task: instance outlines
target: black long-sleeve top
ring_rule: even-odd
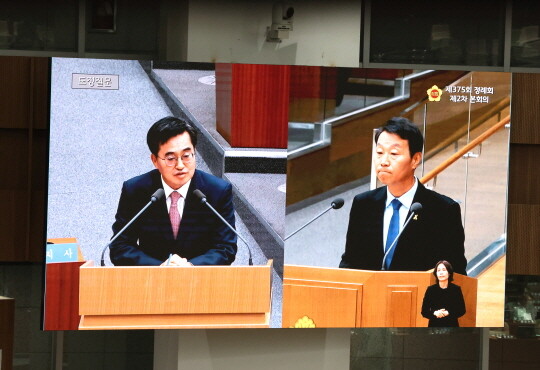
[[[441,288],[438,283],[428,287],[423,300],[422,309],[422,316],[429,319],[429,327],[459,327],[458,318],[464,315],[466,311],[465,304],[461,288],[457,285],[450,283],[446,289]],[[448,316],[441,318],[437,318],[433,313],[438,310],[443,308],[447,310],[449,314]]]

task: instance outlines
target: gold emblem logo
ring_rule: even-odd
[[[418,214],[414,215],[413,219],[416,220],[418,220]]]
[[[440,101],[443,91],[440,89],[439,89],[437,85],[433,85],[430,89],[427,90],[427,94],[429,99],[429,101]]]
[[[298,319],[296,323],[290,328],[315,328],[316,326],[313,320],[308,317],[309,316],[303,316],[302,318]]]

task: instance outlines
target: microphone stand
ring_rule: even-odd
[[[332,205],[330,206],[318,215],[316,216],[307,223],[292,233],[286,237],[285,237],[284,241],[288,239],[303,229],[310,224],[323,215],[331,209],[335,207]]]
[[[135,221],[145,210],[164,195],[163,189],[158,189],[152,196],[150,201],[117,233],[103,249],[101,255],[101,266],[105,266],[104,258],[105,252],[116,239]]]
[[[382,271],[386,271],[384,267],[385,262],[390,251],[394,248],[397,243],[398,240],[408,224],[414,216],[415,212],[411,212],[410,216],[409,216],[400,232],[396,237],[390,246],[386,251],[383,258],[382,263],[381,269]]]
[[[208,207],[219,219],[229,227],[229,229],[233,231],[239,239],[240,238],[246,245],[248,250],[249,256],[249,260],[248,262],[250,266],[253,265],[252,258],[252,254],[248,244],[242,236],[237,232],[235,228],[231,225],[218,212],[208,203],[205,196],[202,192],[198,191],[201,195],[195,193],[198,189],[194,191],[194,193],[198,198],[199,196],[200,201]]]

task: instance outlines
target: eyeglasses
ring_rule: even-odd
[[[156,157],[165,162],[166,166],[171,167],[177,165],[179,159],[181,160],[183,164],[187,165],[193,162],[194,160],[194,153],[189,152],[191,153],[186,153],[178,157],[171,155],[164,157],[166,158]]]

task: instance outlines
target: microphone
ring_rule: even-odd
[[[207,203],[206,196],[199,189],[195,189],[193,192],[194,195],[201,200],[202,203]]]
[[[421,212],[422,207],[421,203],[417,202],[416,202],[411,205],[410,210],[411,214],[410,215],[405,222],[403,227],[385,253],[382,262],[381,270],[385,270],[384,266],[388,255],[390,251],[394,248],[397,243],[398,240],[408,224],[413,217],[416,212],[417,214],[420,210]]]
[[[334,209],[340,209],[344,204],[344,200],[341,198],[337,198],[332,201],[331,206]]]
[[[163,197],[165,193],[163,188],[158,188],[152,195],[149,202],[117,233],[103,249],[101,255],[101,266],[105,266],[104,259],[105,252],[116,239],[136,220],[148,207]]]
[[[163,197],[165,193],[163,188],[159,188],[151,197],[151,202],[154,203],[158,200],[162,198]]]
[[[417,202],[416,202],[411,205],[411,212],[413,212],[417,213],[422,210],[422,206],[421,203]]]
[[[315,217],[298,229],[286,237],[285,237],[284,241],[288,239],[313,222],[331,209],[340,209],[344,204],[344,200],[341,198],[335,198],[331,203],[330,207],[329,207]]]
[[[235,228],[228,223],[211,204],[208,203],[206,197],[204,193],[198,189],[194,189],[193,193],[196,197],[200,199],[201,203],[205,204],[221,221],[227,225],[230,230],[234,232],[237,236],[237,237],[241,239],[247,247],[249,255],[249,260],[248,262],[250,266],[253,265],[252,258],[252,254],[251,249],[249,245],[235,229]]]

